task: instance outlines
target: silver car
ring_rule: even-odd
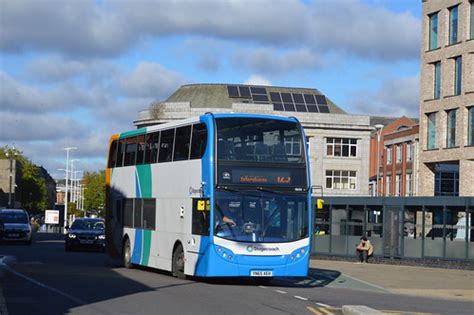
[[[14,241],[23,242],[27,244],[31,244],[32,240],[32,231],[30,222],[28,214],[25,210],[21,209],[2,209],[0,212],[0,241]]]

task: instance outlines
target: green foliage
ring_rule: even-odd
[[[82,210],[78,209],[77,208],[77,204],[74,202],[68,202],[68,216],[71,215],[75,215],[75,217],[84,217],[84,212]]]
[[[83,176],[84,186],[85,184],[84,197],[84,209],[87,211],[97,211],[99,216],[104,217],[105,215],[105,189],[106,185],[105,180],[105,171],[101,170],[103,171],[97,172],[85,172]]]
[[[8,159],[7,152],[11,158],[13,156],[16,161],[20,164],[19,169],[20,167],[19,177],[17,180],[17,193],[21,196],[19,198],[23,208],[30,210],[45,210],[47,206],[47,192],[45,180],[40,175],[39,168],[26,158],[21,151],[15,150],[7,146],[0,148],[0,159]]]

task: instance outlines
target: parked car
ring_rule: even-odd
[[[65,250],[70,251],[74,249],[84,248],[88,248],[97,249],[103,251],[105,250],[105,224],[103,219],[97,218],[77,218],[73,223],[71,227],[69,228],[65,238]]]
[[[22,209],[2,209],[0,212],[0,240],[8,242],[8,241],[23,242],[29,245],[32,241],[32,231],[30,222],[28,214],[26,210]]]

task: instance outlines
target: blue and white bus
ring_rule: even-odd
[[[141,265],[168,271],[180,279],[187,276],[210,277],[255,277],[306,276],[308,272],[311,238],[311,209],[310,174],[304,131],[297,119],[249,114],[216,114],[208,113],[196,118],[156,125],[114,135],[110,138],[108,167],[106,172],[107,188],[107,250],[110,255],[122,258],[125,266]]]

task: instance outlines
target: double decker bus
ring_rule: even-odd
[[[210,277],[255,277],[306,276],[308,272],[311,238],[311,192],[310,175],[304,131],[297,119],[273,116],[246,114],[216,114],[208,113],[196,118],[156,125],[114,135],[110,138],[108,166],[106,171],[107,191],[107,250],[110,255],[120,257],[126,267],[138,265],[169,271],[176,277],[183,278],[187,276]]]

